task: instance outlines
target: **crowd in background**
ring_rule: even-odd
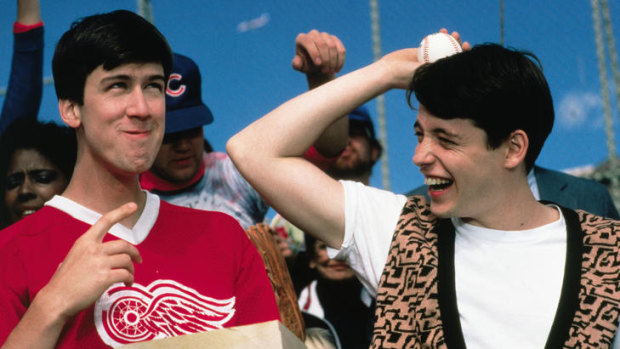
[[[202,100],[202,74],[193,59],[174,51],[174,43],[171,43],[169,68],[165,58],[154,60],[135,49],[128,58],[119,54],[121,61],[109,69],[104,65],[102,71],[129,66],[137,71],[149,65],[145,63],[161,62],[166,78],[163,84],[159,76],[144,84],[148,93],[165,94],[165,126],[160,128],[161,136],[157,143],[144,148],[155,152],[143,156],[151,159],[147,168],[132,167],[130,171],[120,164],[101,165],[111,176],[127,177],[123,190],[115,187],[108,190],[121,192],[124,190],[138,198],[142,190],[147,191],[146,199],[138,199],[136,217],[130,208],[112,220],[131,226],[134,224],[147,232],[142,237],[122,234],[114,236],[138,246],[164,218],[157,218],[142,228],[145,215],[164,217],[169,220],[165,228],[172,231],[155,254],[162,258],[161,263],[166,263],[165,247],[172,240],[189,238],[174,236],[174,225],[184,226],[190,224],[200,234],[202,221],[216,220],[213,227],[219,229],[195,241],[183,241],[182,248],[199,242],[222,244],[211,249],[235,249],[231,242],[220,242],[218,235],[236,232],[265,221],[265,216],[271,204],[279,212],[270,225],[278,245],[276,247],[285,258],[298,300],[298,306],[309,324],[318,319],[333,335],[333,345],[341,348],[363,348],[371,345],[382,346],[389,342],[403,344],[398,338],[388,338],[395,333],[388,327],[379,328],[377,323],[397,320],[387,319],[383,312],[389,309],[388,303],[398,296],[381,294],[373,277],[359,276],[364,273],[382,276],[383,267],[379,268],[362,261],[367,256],[355,254],[350,258],[348,249],[368,249],[370,255],[384,246],[357,246],[352,242],[350,227],[354,225],[348,220],[345,222],[342,211],[345,209],[329,211],[333,206],[346,207],[347,220],[356,208],[344,204],[345,200],[373,200],[383,194],[369,194],[353,187],[360,183],[368,187],[373,166],[381,156],[382,148],[377,138],[369,110],[363,104],[383,91],[373,90],[371,77],[356,77],[357,79],[339,90],[332,83],[345,64],[345,46],[336,35],[315,30],[299,34],[294,43],[295,53],[291,67],[305,75],[310,92],[301,97],[301,101],[293,100],[264,118],[270,127],[262,126],[262,120],[243,131],[229,145],[232,150],[232,160],[226,152],[214,150],[204,136],[215,116]],[[0,227],[8,229],[0,236],[0,245],[9,246],[15,239],[18,230],[33,229],[48,222],[41,221],[37,226],[36,220],[45,220],[49,213],[34,214],[45,207],[58,208],[83,222],[93,224],[108,211],[83,203],[92,201],[75,198],[87,197],[90,183],[104,183],[103,178],[99,182],[85,175],[88,172],[83,169],[93,164],[103,163],[97,150],[105,154],[92,140],[96,138],[87,132],[94,124],[89,124],[81,113],[91,112],[107,103],[105,100],[89,100],[84,90],[73,104],[63,104],[63,101],[72,99],[66,96],[75,93],[73,80],[61,86],[62,80],[56,79],[59,84],[56,88],[65,125],[42,123],[37,120],[42,95],[42,55],[44,30],[38,0],[18,0],[18,16],[13,26],[14,44],[11,75],[0,118]],[[527,195],[531,195],[535,202],[553,203],[553,205],[534,209],[535,205],[524,199],[527,204],[515,205],[512,209],[521,210],[527,207],[540,216],[531,218],[537,222],[549,223],[549,217],[561,212],[559,217],[570,216],[567,211],[561,211],[560,207],[575,210],[580,209],[601,217],[620,219],[618,212],[604,185],[535,166],[536,154],[527,156]],[[249,310],[259,295],[264,298],[266,279],[262,273],[254,278],[244,274],[243,267],[258,260],[254,250],[250,257],[230,257],[242,266],[224,278],[240,278],[262,290],[244,299],[241,293],[228,299],[236,299],[238,321],[234,325],[277,319],[273,298],[256,307],[262,310],[260,316]],[[446,174],[427,173],[427,183],[391,201],[382,198],[377,202],[390,201],[386,206],[402,207],[411,200],[424,200],[416,203],[426,216],[433,205],[439,205],[441,192],[454,184],[455,178],[448,178]],[[424,104],[435,108],[429,114],[445,114],[445,120],[454,121],[454,111],[440,105],[439,96],[445,96],[444,87],[431,86],[420,72],[419,91],[410,92]],[[514,149],[537,146],[539,151],[553,123],[553,109],[550,119],[535,125],[542,135],[525,141],[522,133],[514,134]],[[462,140],[444,140],[452,136],[450,129],[441,129],[438,136],[429,124],[416,123],[416,134],[420,145],[425,138],[437,138],[448,149],[459,147],[445,143],[457,143]],[[300,137],[299,146],[302,150],[294,149],[296,133],[273,140],[279,131],[287,132],[293,126],[278,119],[283,110],[291,114],[291,122],[307,126],[309,136]],[[99,295],[70,314],[79,318],[77,326],[99,326],[102,320],[83,320],[83,310],[96,301],[95,311],[107,305],[101,302]],[[193,216],[192,213],[180,212],[178,217],[187,217],[187,222],[178,223],[174,207],[179,206],[203,211],[223,212],[228,218]],[[133,272],[134,268],[126,265],[148,257],[142,250],[142,258],[134,247],[114,247],[131,256],[121,267]],[[54,71],[71,68],[72,60],[63,56],[62,47],[56,49]],[[137,118],[147,119],[148,96],[131,107]],[[67,335],[62,328],[55,332],[60,340],[78,340],[83,328],[71,329]],[[244,160],[248,154],[244,144],[252,144],[262,164]],[[33,298],[40,289],[30,289],[17,282],[12,290],[0,292],[0,298],[25,287]],[[332,200],[323,207],[318,199],[306,192],[313,189],[304,187],[315,184],[317,193],[323,193],[323,200]],[[275,170],[296,156],[295,170],[278,173]],[[232,317],[222,309],[235,306],[235,300],[213,308],[223,318]],[[109,89],[128,88],[132,83],[129,78],[121,77]],[[330,118],[316,123],[323,123],[322,128],[313,124],[312,117],[320,118],[311,109],[321,111]],[[422,159],[420,154],[413,161],[423,169],[430,167],[434,160]],[[97,72],[97,65],[85,73],[82,90],[88,88],[88,79]],[[488,133],[498,131],[484,123],[488,121],[473,121]],[[76,248],[72,243],[60,254],[68,258]],[[180,264],[194,259],[184,259],[197,254],[187,252],[185,257],[173,257]],[[340,191],[324,192],[335,185],[345,186],[346,196]],[[195,278],[201,275],[202,262],[191,269]],[[459,215],[468,209],[446,213],[446,217],[471,217]],[[474,325],[463,323],[463,332],[480,330]],[[389,87],[410,88],[407,83],[390,82]],[[384,208],[368,208],[368,210],[354,213],[362,216]],[[165,52],[165,40],[150,32]],[[94,24],[82,22],[86,31],[88,25],[97,26],[97,22],[116,19],[93,19]],[[102,340],[109,345],[125,343],[115,338]],[[503,59],[501,48],[486,48],[500,53],[487,53]],[[363,229],[371,230],[381,225],[364,220],[364,224],[371,224]],[[264,136],[273,139],[262,144],[260,133],[271,129]],[[338,239],[328,233],[336,230],[346,232]],[[480,198],[474,195],[467,197],[473,207]],[[480,193],[488,189],[480,189],[476,195],[484,196],[484,201],[493,194]],[[493,321],[477,313],[475,319],[483,319],[485,324]],[[29,306],[25,304],[15,321],[26,313]],[[111,334],[99,328],[96,330],[102,338]],[[465,341],[480,344],[465,332]],[[116,157],[132,156],[130,148]],[[11,331],[1,327],[4,341]],[[383,266],[388,255],[381,251],[384,258],[376,264]],[[3,278],[9,275],[6,265],[2,266]],[[483,52],[463,44],[466,51]],[[336,260],[330,249],[341,250]],[[462,225],[470,221],[452,222],[463,230]],[[341,90],[359,90],[359,96]],[[105,286],[98,290],[107,295],[110,291]],[[399,229],[408,222],[399,221],[397,226]],[[93,201],[105,201],[93,194]],[[210,278],[218,280],[218,274],[209,274]],[[12,226],[21,220],[25,221],[16,228]],[[190,287],[179,286],[180,289],[193,291]],[[611,256],[617,266],[618,255]],[[147,132],[141,129],[132,130],[134,133]],[[479,163],[493,168],[491,162]],[[119,77],[133,73],[119,72]],[[342,107],[337,106],[338,98],[342,100]],[[539,79],[537,70],[529,67]],[[604,340],[613,342],[614,335]],[[132,16],[122,20],[133,22]],[[79,33],[72,40],[79,42]],[[196,332],[205,328],[196,325]],[[158,92],[149,92],[153,88],[162,90]],[[393,227],[399,215],[393,217]],[[491,148],[500,146],[502,139]],[[386,244],[393,238],[389,233]],[[244,249],[252,249],[244,242]],[[160,266],[153,266],[154,274]],[[242,315],[245,308],[250,315]],[[514,197],[516,203],[523,197]],[[20,333],[10,335],[17,339]],[[44,278],[54,273],[36,277]],[[60,235],[63,227],[57,227]],[[134,281],[122,281],[129,285]],[[433,74],[423,69],[424,74]],[[419,275],[421,281],[426,275]]]

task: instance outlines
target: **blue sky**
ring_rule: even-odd
[[[347,59],[343,73],[372,62],[372,53],[369,2],[364,0],[262,1],[152,0],[154,22],[167,38],[174,50],[194,58],[200,66],[203,76],[203,99],[213,112],[216,121],[205,128],[205,134],[216,150],[223,150],[227,139],[246,125],[288,99],[306,90],[304,77],[290,68],[296,34],[316,28],[339,36],[347,48]],[[505,45],[533,51],[540,59],[551,88],[556,109],[556,123],[538,161],[541,165],[559,170],[599,163],[607,158],[607,153],[591,6],[588,0],[505,0]],[[443,27],[459,30],[470,43],[499,42],[499,1],[429,1],[390,0],[379,2],[382,53],[417,45],[424,36]],[[413,132],[414,112],[407,108],[403,91],[391,91],[386,94],[387,136],[391,189],[396,192],[405,192],[421,184],[423,178],[411,162],[415,143]],[[44,76],[51,75],[51,58],[55,42],[75,18],[121,8],[137,11],[136,0],[79,1],[75,0],[41,0],[42,15],[46,26],[46,37]],[[0,86],[4,88],[8,79],[12,43],[11,26],[15,18],[16,4],[14,0],[8,0],[0,14],[0,23],[4,29],[0,33]],[[59,121],[56,97],[52,86],[46,86],[39,119]],[[609,0],[616,43],[620,38],[620,1]],[[611,90],[614,125],[620,123],[614,92]],[[370,183],[381,187],[381,171],[378,165]],[[374,118],[376,105],[372,101],[369,105]],[[615,134],[620,133],[620,127],[615,126]],[[611,73],[608,69],[608,80],[612,82]]]

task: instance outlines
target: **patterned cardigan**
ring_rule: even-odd
[[[376,319],[372,344],[372,348],[465,348],[457,307],[454,274],[454,228],[449,219],[439,219],[432,214],[425,198],[413,195],[406,203],[398,223],[380,282],[377,297]],[[620,238],[620,221],[611,220],[580,211],[561,208],[567,225],[567,257],[563,284],[559,304],[545,348],[609,348],[613,342],[620,314]]]

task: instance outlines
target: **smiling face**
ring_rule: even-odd
[[[314,256],[309,264],[311,268],[316,268],[317,272],[325,279],[333,281],[340,281],[350,279],[354,277],[354,273],[353,271],[346,262],[332,259],[329,258],[327,252],[325,243],[318,240],[314,242]]]
[[[7,172],[4,201],[12,223],[17,221],[43,207],[44,203],[49,200],[55,195],[61,193],[67,185],[68,181],[65,175],[61,172],[59,168],[36,150],[32,149],[19,149],[14,152]]]
[[[475,127],[470,119],[455,119],[447,120],[438,118],[430,114],[421,104],[414,128],[418,142],[413,159],[414,164],[419,167],[425,178],[431,200],[431,212],[440,217],[459,217],[474,224],[478,220],[483,220],[489,215],[494,215],[493,210],[499,207],[498,201],[501,196],[504,158],[504,144],[494,150],[488,147],[486,134],[482,129]]]
[[[95,171],[102,167],[111,172],[123,175],[133,175],[146,171],[151,165],[161,144],[164,131],[165,99],[165,80],[162,65],[154,63],[130,63],[105,71],[101,65],[88,75],[85,84],[83,105],[61,100],[61,113],[68,124],[78,130],[78,159],[91,165]]]

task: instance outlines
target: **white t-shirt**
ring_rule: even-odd
[[[557,207],[553,205],[560,213],[560,219],[535,229],[520,231],[502,231],[482,228],[463,223],[460,219],[453,218],[452,222],[455,227],[455,275],[457,303],[463,334],[468,348],[543,348],[553,321],[560,297],[566,254],[566,224],[563,216]],[[407,198],[403,195],[399,195],[351,181],[341,181],[345,194],[345,236],[340,250],[328,248],[330,258],[346,259],[370,293],[375,296],[397,223]],[[614,340],[613,349],[620,349],[620,341]]]

